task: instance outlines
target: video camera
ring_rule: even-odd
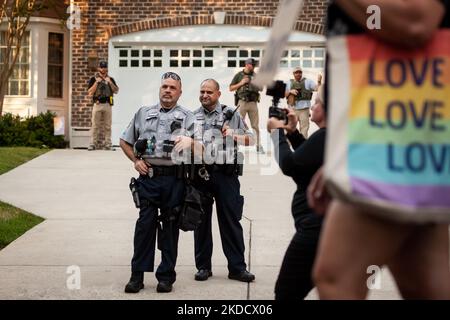
[[[280,80],[276,80],[273,85],[269,87],[267,87],[266,94],[273,97],[272,101],[272,105],[269,109],[269,118],[274,117],[280,120],[284,120],[287,124],[288,119],[287,118],[287,113],[286,109],[279,108],[278,106],[280,99],[284,98],[285,96],[286,84],[282,81]]]

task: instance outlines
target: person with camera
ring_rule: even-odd
[[[259,102],[260,98],[259,92],[261,89],[253,85],[251,81],[255,76],[254,67],[255,69],[256,61],[252,58],[250,58],[245,61],[245,65],[244,69],[235,75],[232,80],[229,89],[231,92],[235,92],[235,103],[239,110],[241,116],[244,121],[247,114],[248,114],[252,128],[256,136],[256,149],[258,153],[265,154],[264,150],[260,142],[259,123],[259,116],[257,103]]]
[[[321,85],[322,75],[318,74],[317,85],[313,80],[303,77],[303,71],[301,67],[296,67],[293,71],[294,79],[292,79],[287,83],[285,95],[287,99],[288,105],[294,108],[297,116],[299,120],[299,128],[304,138],[308,138],[310,115],[311,100],[313,93],[313,91],[317,91],[319,86]]]
[[[111,135],[112,117],[113,95],[118,93],[119,89],[114,79],[107,74],[108,67],[106,61],[100,61],[98,71],[90,80],[88,86],[88,95],[92,96],[94,105],[92,111],[92,133],[88,150],[90,151],[98,149],[99,145],[102,114],[104,121],[104,131],[105,139],[104,150],[112,150]]]
[[[326,127],[326,113],[324,105],[323,90],[319,88],[319,93],[311,110],[311,120],[317,124],[319,128],[308,140],[296,129],[298,120],[294,110],[290,108],[287,114],[288,123],[275,117],[270,117],[267,124],[267,128],[271,135],[274,146],[276,159],[283,173],[291,177],[297,185],[297,189],[294,195],[292,203],[292,214],[294,219],[296,231],[286,251],[275,287],[275,299],[282,300],[304,299],[314,286],[312,280],[312,271],[317,249],[322,222],[322,216],[318,215],[308,206],[306,192],[308,186],[313,176],[322,165],[324,160],[324,151]],[[289,142],[294,149],[292,152]]]
[[[240,194],[240,184],[238,178],[242,173],[242,159],[237,158],[237,148],[238,144],[249,146],[254,143],[253,135],[248,129],[236,109],[220,104],[219,99],[221,94],[218,82],[213,79],[206,79],[201,83],[199,100],[201,104],[200,108],[194,111],[196,123],[195,137],[201,139],[205,151],[202,165],[197,165],[198,173],[194,184],[208,197],[202,204],[205,216],[198,228],[194,231],[195,253],[195,260],[198,271],[195,275],[195,280],[204,281],[213,275],[211,262],[213,247],[211,224],[213,204],[216,200],[216,208],[223,251],[228,261],[228,278],[245,282],[252,282],[256,277],[247,270],[244,255],[245,247],[242,227],[240,223],[243,211],[244,198]]]
[[[177,256],[177,248],[179,233],[176,210],[183,202],[185,183],[183,176],[183,166],[175,164],[175,156],[184,153],[190,157],[190,153],[194,144],[192,137],[194,122],[193,113],[176,103],[182,94],[181,79],[176,73],[168,72],[163,74],[159,94],[159,104],[141,107],[136,113],[120,139],[120,146],[125,154],[134,164],[134,168],[140,174],[133,187],[137,190],[138,196],[136,206],[140,208],[139,217],[136,223],[134,237],[134,253],[131,263],[131,278],[125,288],[126,293],[138,293],[144,286],[144,272],[153,272],[156,236],[158,239],[158,248],[161,252],[161,262],[156,271],[156,277],[158,281],[157,292],[170,292],[176,279],[175,267]]]

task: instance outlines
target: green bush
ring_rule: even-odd
[[[21,119],[20,116],[7,113],[0,117],[0,146],[25,146],[34,147],[65,148],[67,144],[64,139],[64,136],[54,136],[54,120],[55,114],[49,111],[38,115]]]

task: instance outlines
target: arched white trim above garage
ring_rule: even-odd
[[[234,93],[229,92],[228,86],[235,73],[242,69],[243,62],[248,56],[260,60],[264,52],[265,41],[269,38],[271,29],[267,27],[223,25],[201,25],[199,26],[185,26],[176,28],[154,29],[112,37],[109,42],[109,73],[117,82],[120,88],[119,94],[116,95],[113,110],[113,124],[112,133],[113,143],[118,144],[120,134],[128,124],[134,113],[140,106],[157,103],[161,74],[169,70],[177,72],[182,77],[183,93],[179,103],[191,110],[199,108],[198,91],[201,80],[209,77],[218,80],[222,90],[221,102],[228,105],[234,105]],[[325,56],[325,36],[302,32],[292,32],[284,56],[280,62],[280,70],[276,78],[286,81],[292,77],[291,69],[300,65],[304,67],[305,76],[314,78],[323,71]],[[260,112],[260,127],[264,128],[271,97],[265,96],[265,91],[261,93]]]
[[[265,43],[269,37],[271,30],[270,28],[253,26],[216,25],[187,26],[176,28],[155,29],[126,34],[110,38],[110,44],[114,45],[156,43],[163,43],[167,44],[180,43],[198,43],[202,44],[207,43],[225,43],[229,44],[246,42],[247,43]],[[293,32],[289,38],[289,43],[304,43],[319,44],[323,45],[325,41],[326,36],[303,32]]]

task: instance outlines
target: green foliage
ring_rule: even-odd
[[[18,116],[7,113],[0,117],[0,146],[26,146],[33,147],[64,148],[68,144],[64,140],[64,136],[54,136],[54,118],[55,116],[52,112],[48,111],[35,116],[28,117],[23,119]]]
[[[43,219],[20,209],[0,201],[0,250],[6,246],[31,228],[43,221]],[[38,156],[48,151],[49,150],[30,148],[26,147],[6,148],[0,148],[0,175]]]
[[[0,147],[0,175],[28,161],[45,153],[51,149],[34,148],[26,147]]]
[[[2,202],[0,202],[0,250],[6,246],[24,233],[31,228],[43,221],[44,219],[41,218]]]

